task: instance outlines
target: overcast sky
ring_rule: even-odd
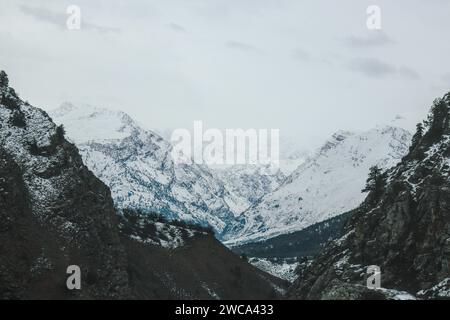
[[[378,124],[387,124],[399,114],[407,119],[403,122],[410,127],[424,117],[433,100],[450,90],[450,0],[387,0],[383,1],[347,0],[338,1],[310,0],[134,0],[122,1],[100,0],[36,0],[32,1],[0,0],[0,67],[9,74],[11,84],[22,97],[36,106],[49,110],[56,108],[64,101],[81,102],[98,106],[125,110],[148,128],[192,128],[194,120],[203,120],[206,127],[223,128],[279,128],[282,135],[295,136],[302,145],[309,147],[319,144],[337,130],[366,130]],[[366,8],[374,3],[381,8],[382,31],[368,31]],[[66,29],[67,5],[77,4],[81,10],[81,30]]]

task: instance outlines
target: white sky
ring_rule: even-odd
[[[148,128],[192,128],[194,120],[202,120],[207,128],[279,128],[282,135],[295,136],[302,146],[311,147],[321,143],[337,130],[366,130],[378,124],[387,124],[398,114],[406,117],[409,128],[424,117],[433,100],[450,90],[450,0],[343,0],[339,1],[309,0],[130,0],[126,1],[96,0],[36,0],[32,1],[0,0],[0,68],[9,74],[11,84],[22,97],[36,106],[49,110],[58,107],[63,101],[82,102],[98,106],[124,110]],[[366,8],[374,3],[382,9],[382,31],[369,31],[366,26]],[[66,7],[71,4],[79,5],[82,15],[81,31],[69,31],[66,27]]]

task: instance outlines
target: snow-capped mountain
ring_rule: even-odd
[[[259,203],[250,208],[243,213],[238,224],[231,227],[227,234],[232,235],[227,243],[231,245],[244,242],[255,241],[303,229],[313,224],[343,213],[355,208],[361,203],[365,196],[361,191],[365,184],[370,167],[376,165],[384,169],[389,168],[398,162],[407,152],[411,138],[411,134],[403,129],[387,126],[360,133],[354,133],[341,131],[335,134],[311,157],[290,175],[279,188],[262,198]]]
[[[285,135],[280,135],[279,145],[280,149],[279,165],[266,165],[262,164],[242,165],[209,165],[210,170],[222,181],[226,188],[238,198],[240,205],[234,209],[236,214],[241,213],[257,202],[260,198],[274,190],[283,182],[285,178],[307,159],[309,155],[309,151],[301,147],[302,143],[291,136]],[[152,130],[168,141],[170,141],[173,130],[169,129],[156,129]]]
[[[110,187],[115,204],[119,208],[132,208],[160,214],[168,218],[212,226],[219,235],[230,220],[234,219],[234,213],[243,209],[239,198],[229,193],[221,181],[214,176],[207,167],[193,164],[175,164],[171,156],[171,144],[160,136],[151,131],[144,130],[130,117],[124,112],[98,108],[85,105],[76,106],[66,102],[59,108],[50,113],[55,122],[64,125],[68,136],[78,147],[85,163],[102,181]]]
[[[300,148],[301,143],[290,137],[282,135],[280,138],[280,154],[279,165],[242,165],[220,166],[212,166],[211,168],[223,182],[228,190],[234,194],[240,196],[245,204],[243,209],[247,209],[257,203],[262,197],[278,188],[292,172],[305,162],[310,153],[305,149]]]
[[[286,179],[286,176],[279,167],[275,167],[268,165],[234,165],[220,168],[218,167],[213,168],[215,175],[225,184],[226,188],[234,194],[239,195],[242,199],[243,206],[242,207],[244,210],[248,208],[259,201],[260,198],[274,190]]]

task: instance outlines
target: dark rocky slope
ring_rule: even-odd
[[[381,287],[404,291],[421,298],[448,298],[450,294],[450,185],[449,177],[450,159],[450,93],[443,98],[436,100],[426,123],[426,133],[420,127],[414,137],[410,151],[397,166],[369,181],[368,185],[371,190],[363,204],[355,210],[345,227],[345,235],[328,246],[315,260],[295,283],[288,293],[289,298],[298,299],[360,299],[393,298],[397,293],[392,290],[371,290],[367,288],[365,277],[368,265],[378,265],[381,269]]]
[[[121,217],[120,224],[123,242],[128,256],[130,283],[134,290],[134,294],[139,298],[168,299],[274,299],[281,298],[286,291],[288,282],[261,271],[230,251],[215,238],[212,231],[190,225],[169,223],[160,219],[155,221],[151,218],[134,213],[132,219],[128,213]]]
[[[84,165],[76,147],[64,140],[62,128],[55,125],[44,111],[33,107],[19,99],[14,90],[8,86],[8,80],[5,72],[0,72],[0,145],[1,177],[0,199],[1,217],[0,235],[2,239],[0,247],[0,278],[8,281],[0,281],[0,293],[4,298],[120,298],[128,295],[128,280],[126,270],[126,257],[120,242],[115,212],[109,189],[92,174]],[[82,290],[70,292],[65,288],[66,280],[66,268],[70,265],[79,265],[85,278]]]
[[[26,203],[26,193],[19,168],[15,162],[10,158],[2,148],[0,148],[0,219],[1,223],[0,228],[0,283],[2,284],[0,290],[0,296],[6,298],[17,298],[22,296],[27,284],[30,280],[30,276],[29,271],[32,266],[32,260],[38,257],[38,248],[32,240],[32,225],[35,224],[32,217],[31,212]]]
[[[4,71],[0,74],[0,299],[100,299],[217,298],[276,298],[286,283],[257,270],[222,246],[212,235],[158,222],[142,223],[141,219],[130,220],[122,217],[120,227],[109,189],[86,168],[75,146],[65,140],[63,128],[56,126],[45,112],[22,101],[8,83],[8,79]],[[78,265],[81,269],[82,289],[70,292],[66,287],[66,270],[69,265]]]

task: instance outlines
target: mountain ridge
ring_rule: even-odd
[[[266,195],[257,203],[244,212],[239,223],[232,226],[233,240],[226,239],[227,245],[262,240],[282,234],[296,231],[355,208],[363,201],[364,196],[361,192],[370,167],[376,165],[384,169],[388,168],[398,162],[408,149],[411,136],[409,132],[403,129],[389,126],[375,128],[361,133],[354,133],[346,131],[339,131],[291,174],[285,180],[281,185],[272,192]]]
[[[5,187],[0,188],[0,207],[4,207],[2,214],[3,221],[11,221],[10,225],[1,229],[2,251],[9,247],[17,249],[7,254],[0,254],[1,266],[9,266],[5,269],[0,268],[1,285],[0,294],[8,298],[83,298],[116,299],[128,296],[129,288],[126,270],[125,253],[120,243],[119,234],[115,227],[117,221],[109,189],[86,168],[81,159],[75,146],[64,139],[64,133],[61,127],[56,126],[45,112],[22,101],[9,85],[6,74],[2,71],[0,75],[0,142],[2,153],[2,161],[5,165],[1,180],[5,180]],[[66,267],[75,264],[80,265],[82,272],[90,279],[83,283],[84,288],[82,292],[72,292],[63,289],[66,279]],[[15,190],[8,192],[12,183]],[[14,268],[18,268],[23,272],[16,272]],[[10,173],[16,177],[13,182]],[[11,206],[15,198],[18,202]]]
[[[403,157],[401,162],[383,174],[373,173],[369,179],[367,186],[370,191],[362,204],[353,211],[345,226],[344,236],[330,244],[305,271],[290,290],[288,297],[295,299],[392,299],[400,292],[406,292],[410,298],[433,299],[450,299],[450,268],[448,263],[450,256],[450,128],[450,93],[435,101],[424,126],[419,124],[408,153]],[[366,269],[372,265],[379,266],[381,273],[381,287],[376,290],[367,288]]]

